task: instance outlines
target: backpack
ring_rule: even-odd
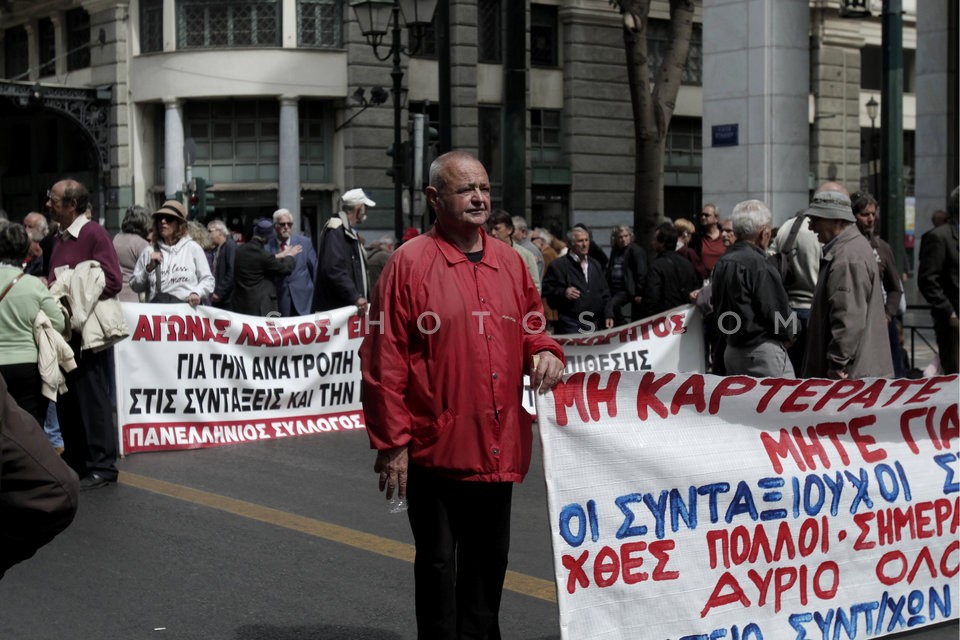
[[[779,252],[771,255],[768,258],[769,262],[780,275],[785,287],[792,276],[792,270],[793,260],[797,253],[796,240],[798,234],[804,223],[805,214],[801,212],[791,219],[792,225],[784,243],[780,247]],[[783,232],[783,225],[780,231]]]

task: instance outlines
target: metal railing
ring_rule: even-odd
[[[922,354],[938,354],[938,350],[934,332],[933,320],[930,315],[931,307],[927,304],[918,304],[914,305],[908,305],[907,312],[904,316],[903,323],[904,340],[909,346],[909,360],[907,368],[922,368],[926,366],[926,362],[917,363],[918,351]]]

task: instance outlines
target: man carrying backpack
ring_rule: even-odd
[[[821,244],[809,226],[809,218],[803,215],[804,210],[782,224],[770,246],[787,291],[791,309],[797,318],[798,326],[795,341],[788,347],[788,355],[796,373],[802,371],[803,359],[806,346],[807,329],[814,292],[816,288],[822,254]],[[828,191],[834,191],[847,194],[846,188],[835,182],[825,182],[817,189],[816,194]]]

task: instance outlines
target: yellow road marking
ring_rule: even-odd
[[[245,501],[124,471],[119,476],[118,480],[122,484],[262,522],[342,544],[365,551],[411,563],[414,559],[414,546],[398,541]],[[556,602],[556,594],[553,582],[508,570],[505,580],[505,588],[516,593],[551,602]]]

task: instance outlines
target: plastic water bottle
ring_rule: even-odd
[[[395,493],[393,497],[388,502],[388,513],[395,514],[406,512],[408,508],[408,503],[405,498],[401,498]]]

